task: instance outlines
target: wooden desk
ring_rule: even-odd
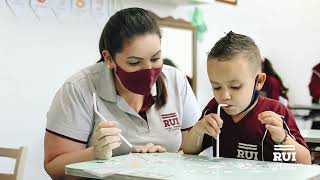
[[[194,180],[223,179],[227,180],[242,179],[249,179],[256,178],[260,180],[282,180],[287,179],[294,180],[298,180],[314,178],[315,179],[320,177],[320,166],[283,163],[246,160],[227,158],[223,158],[219,160],[204,156],[186,155],[175,153],[149,153],[136,155],[132,154],[114,157],[108,160],[98,161],[91,161],[67,165],[65,169],[66,174],[75,176],[100,179],[106,178],[107,179],[161,179]],[[97,172],[102,173],[112,169],[117,170],[117,173],[111,176],[106,177],[102,176],[101,177],[97,176]]]

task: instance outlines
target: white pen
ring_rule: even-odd
[[[216,158],[220,158],[220,156],[219,151],[220,153],[219,148],[220,150],[219,134],[217,134],[216,141]],[[217,108],[217,114],[220,118],[220,111],[221,107],[229,106],[226,104],[219,104]]]
[[[97,115],[104,121],[108,121],[102,116],[103,115],[99,113],[97,109],[96,95],[97,94],[93,93],[93,100],[94,110]],[[119,133],[120,138],[131,148],[133,147],[131,143],[124,137],[120,134]]]

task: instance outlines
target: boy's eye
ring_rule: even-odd
[[[236,89],[236,90],[241,88],[241,86],[233,86],[230,88],[235,89]]]
[[[214,90],[218,90],[222,88],[220,87],[213,87]]]

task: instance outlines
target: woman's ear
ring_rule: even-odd
[[[256,90],[259,91],[261,90],[266,80],[266,78],[267,78],[265,73],[259,73],[258,76],[256,84]]]
[[[107,66],[107,67],[111,69],[116,67],[115,66],[115,65],[110,54],[108,50],[103,50],[102,53],[103,59],[104,57],[104,62]]]

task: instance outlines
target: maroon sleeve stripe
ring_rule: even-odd
[[[50,133],[61,137],[67,139],[72,140],[72,141],[84,144],[87,144],[87,142],[75,139],[61,134],[57,133],[46,128],[46,131]]]
[[[190,131],[193,127],[192,125],[191,127],[183,129],[180,130],[182,131]]]

